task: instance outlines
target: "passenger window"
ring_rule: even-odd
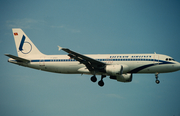
[[[168,61],[168,58],[166,58],[166,61]]]

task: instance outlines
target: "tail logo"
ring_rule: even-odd
[[[32,45],[28,42],[25,41],[26,37],[23,35],[22,39],[20,43],[19,49],[23,54],[27,54],[31,52],[32,48]]]

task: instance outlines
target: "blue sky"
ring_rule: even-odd
[[[159,85],[155,84],[155,78],[154,74],[133,74],[133,81],[130,83],[121,83],[108,78],[104,78],[105,86],[100,88],[97,83],[90,82],[90,75],[69,75],[52,73],[31,69],[8,63],[7,58],[4,54],[7,53],[17,55],[14,41],[12,33],[12,28],[21,28],[29,37],[42,53],[47,54],[66,54],[64,51],[58,51],[57,45],[69,48],[83,54],[109,54],[154,53],[165,54],[171,56],[180,63],[179,45],[180,41],[180,2],[177,0],[114,0],[56,0],[54,1],[46,0],[26,1],[18,0],[8,0],[0,2],[0,44],[1,48],[0,53],[0,115],[5,116],[18,116],[22,115],[31,116],[37,116],[41,115],[46,116],[105,116],[113,116],[117,115],[130,116],[180,116],[180,83],[180,71],[171,73],[162,74],[158,75],[161,82]],[[101,78],[98,75],[98,80]]]

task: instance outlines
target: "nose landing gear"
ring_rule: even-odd
[[[158,73],[156,73],[155,76],[156,80],[155,81],[158,85],[160,82],[158,79]]]

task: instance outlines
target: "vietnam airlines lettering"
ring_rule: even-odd
[[[153,56],[110,56],[110,58],[151,58]]]

